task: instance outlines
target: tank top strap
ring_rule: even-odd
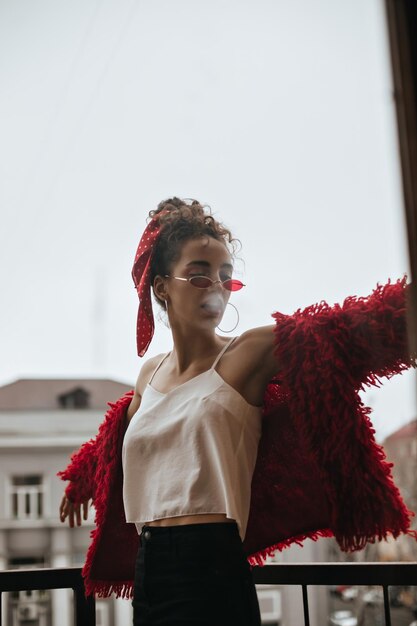
[[[158,363],[151,376],[148,382],[148,384],[150,384],[156,372],[160,367],[165,359],[167,358],[170,353],[171,352],[167,352]]]
[[[229,342],[227,342],[218,355],[210,369],[212,370],[215,369],[215,368],[218,363],[220,359],[229,347],[237,337],[232,337]]]

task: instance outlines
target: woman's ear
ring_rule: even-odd
[[[160,301],[162,301],[165,303],[167,297],[166,286],[164,279],[159,275],[157,275],[154,279],[153,288],[154,294],[156,298]]]

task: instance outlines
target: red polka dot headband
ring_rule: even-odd
[[[151,342],[154,332],[154,321],[151,297],[151,261],[153,251],[161,230],[161,226],[159,222],[159,217],[167,211],[159,213],[151,219],[144,231],[138,246],[132,271],[132,275],[140,302],[137,319],[136,340],[137,338],[137,350],[140,357],[144,356]]]

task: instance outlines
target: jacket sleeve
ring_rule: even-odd
[[[97,470],[102,469],[103,461],[110,453],[112,449],[112,443],[117,437],[120,420],[125,419],[125,412],[134,394],[134,390],[130,390],[115,402],[108,402],[109,407],[95,437],[86,442],[71,456],[71,460],[66,469],[57,473],[60,479],[70,481],[64,492],[70,501],[77,503],[90,499],[95,499],[95,492],[97,480]]]
[[[342,549],[362,549],[367,541],[385,537],[388,530],[395,536],[409,528],[410,516],[392,479],[390,465],[385,459],[384,451],[376,442],[370,416],[371,410],[363,404],[358,391],[364,383],[378,384],[378,376],[391,376],[416,364],[416,355],[410,355],[408,347],[405,294],[406,278],[379,286],[366,298],[349,297],[340,305],[329,307],[324,301],[292,315],[274,314],[277,323],[275,329],[276,356],[280,366],[279,378],[288,394],[290,412],[301,441],[305,444],[317,464],[330,506],[331,516],[331,527]]]
[[[284,342],[293,349],[304,345],[307,349],[313,345],[322,357],[331,355],[334,367],[344,372],[356,389],[361,388],[365,384],[378,385],[380,376],[390,377],[412,366],[416,367],[416,354],[411,354],[408,343],[406,304],[407,285],[406,276],[393,283],[389,280],[385,285],[378,285],[368,297],[351,296],[345,299],[342,305],[336,304],[331,308],[325,301],[297,311],[291,316],[275,313],[274,317],[278,324],[276,330],[276,345]],[[288,351],[280,350],[280,361],[289,362],[294,358]],[[303,358],[301,350],[298,358]]]
[[[69,482],[65,490],[65,494],[70,501],[74,503],[79,503],[94,497],[94,483],[97,460],[96,456],[97,438],[93,438],[83,444],[78,451],[72,454],[70,463],[65,470],[61,471],[57,474],[61,479]]]

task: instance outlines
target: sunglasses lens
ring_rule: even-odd
[[[236,291],[241,289],[244,285],[241,281],[235,279],[231,279],[223,282],[223,286],[230,291]]]
[[[212,282],[209,277],[201,276],[194,276],[189,279],[190,283],[194,286],[198,288],[207,288],[211,286]]]

